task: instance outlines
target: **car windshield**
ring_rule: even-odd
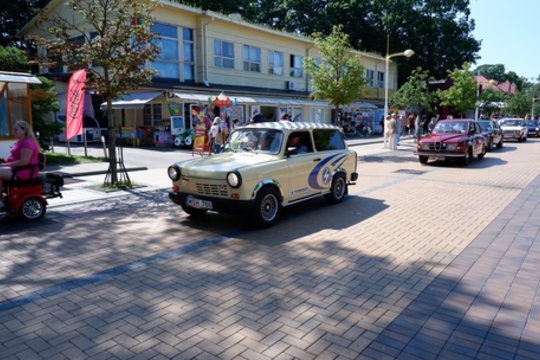
[[[492,125],[491,121],[479,121],[482,131],[489,131],[493,130],[493,123]]]
[[[273,129],[245,128],[240,128],[233,131],[224,147],[224,151],[237,152],[250,152],[261,153],[278,154],[279,152],[283,137],[283,133],[281,131]]]
[[[521,126],[523,125],[523,121],[521,120],[502,120],[500,124],[503,126]]]
[[[469,128],[469,123],[467,122],[460,122],[440,121],[442,122],[438,122],[433,131],[433,133],[439,134],[450,133],[467,133]]]

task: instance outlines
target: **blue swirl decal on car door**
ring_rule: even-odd
[[[308,182],[310,187],[317,190],[322,190],[328,188],[328,184],[331,182],[332,176],[333,171],[344,163],[347,154],[339,153],[341,154],[336,154],[325,159],[318,163],[312,170],[309,175]],[[322,176],[323,184],[320,184],[318,178],[322,171]],[[330,167],[324,165],[328,164],[331,160],[335,160],[330,164]]]

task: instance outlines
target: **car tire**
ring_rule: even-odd
[[[344,174],[340,173],[333,176],[332,183],[330,189],[330,193],[325,195],[325,200],[332,204],[336,204],[342,201],[347,193],[347,187],[346,180]]]
[[[253,219],[257,226],[262,227],[269,227],[275,224],[279,218],[282,209],[281,204],[280,195],[278,191],[271,187],[264,187],[257,193],[253,215]]]
[[[420,155],[419,157],[419,161],[422,165],[426,165],[428,162],[429,157],[428,156],[424,156]]]
[[[469,165],[473,157],[471,148],[467,149],[466,156],[460,160],[463,165]]]
[[[477,159],[479,160],[483,159],[485,155],[487,150],[485,145],[484,147],[483,145],[483,149],[482,152],[477,155]]]
[[[32,197],[25,200],[21,205],[18,213],[19,217],[28,222],[32,222],[37,221],[45,215],[46,211],[46,206],[45,202],[42,198],[38,197]]]
[[[189,215],[195,217],[200,217],[206,214],[207,210],[203,209],[198,209],[185,205],[181,205],[182,208],[184,212],[185,212]]]

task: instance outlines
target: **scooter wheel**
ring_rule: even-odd
[[[33,197],[24,201],[21,205],[19,211],[19,215],[23,220],[31,222],[36,221],[40,219],[45,215],[46,211],[46,205],[43,199],[37,197]]]

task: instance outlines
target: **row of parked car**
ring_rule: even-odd
[[[527,120],[516,118],[504,118],[499,120],[448,119],[439,121],[430,134],[418,140],[415,153],[418,157],[421,164],[427,164],[429,159],[438,160],[446,160],[455,159],[466,165],[475,157],[482,159],[486,153],[494,148],[502,148],[505,141],[510,140],[521,142],[526,141],[529,135],[540,136],[540,123],[536,120]]]

